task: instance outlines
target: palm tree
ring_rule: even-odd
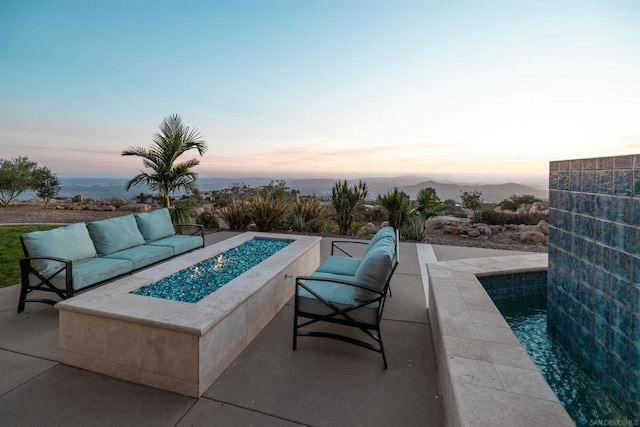
[[[126,184],[126,190],[141,184],[146,184],[151,190],[158,191],[164,199],[164,206],[170,208],[170,194],[177,190],[184,190],[191,193],[196,189],[195,184],[197,177],[197,173],[193,172],[192,168],[199,164],[199,160],[193,159],[176,163],[179,157],[189,150],[196,149],[201,157],[207,150],[207,146],[197,129],[191,129],[183,124],[182,120],[177,113],[164,119],[160,127],[160,132],[153,135],[153,145],[149,148],[135,146],[122,151],[121,156],[137,156],[142,157],[144,166],[152,171],[148,172],[142,171]]]

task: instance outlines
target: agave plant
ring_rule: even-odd
[[[250,218],[256,225],[257,231],[269,232],[284,220],[289,212],[289,206],[286,201],[275,198],[270,194],[265,195],[258,195],[253,198],[249,205],[248,212]]]
[[[413,241],[420,242],[424,240],[425,234],[425,219],[420,215],[419,215],[412,218],[405,223],[402,228],[402,235],[405,239]]]
[[[233,199],[228,202],[226,206],[220,209],[219,214],[220,216],[230,229],[234,231],[245,231],[250,224],[252,220],[249,214],[249,203],[245,201],[241,201]]]

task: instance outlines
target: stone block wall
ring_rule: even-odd
[[[623,156],[557,161],[550,162],[549,181],[550,202],[549,221],[548,318],[549,330],[567,349],[578,363],[629,417],[640,420],[640,154]]]

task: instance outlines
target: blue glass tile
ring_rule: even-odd
[[[618,196],[631,196],[633,193],[633,170],[615,170],[613,174],[614,182],[613,193]]]
[[[558,191],[557,198],[558,196],[557,203],[557,208],[560,210],[568,211],[569,209],[569,194],[571,194],[567,191]]]
[[[610,338],[609,337],[610,331],[610,327],[606,319],[598,315],[594,315],[593,320],[594,318],[594,334],[597,340],[604,344],[605,346],[609,345]]]
[[[640,284],[636,283],[632,283],[631,294],[631,310],[635,315],[640,316]]]
[[[634,251],[634,253],[638,255],[636,256],[635,254],[632,258],[632,281],[638,286],[640,286],[640,251]],[[637,229],[636,232],[636,238],[640,238],[640,233]],[[636,239],[636,244],[638,243]]]
[[[613,223],[611,228],[612,234],[612,246],[623,251],[631,253],[632,251],[634,233],[634,229],[630,227],[620,224]]]
[[[610,195],[613,194],[613,171],[609,170],[597,170],[596,173],[596,192],[600,194]]]
[[[581,188],[581,170],[571,170],[569,174],[569,190],[573,192],[579,192]]]
[[[583,170],[581,177],[581,187],[580,191],[584,193],[595,193],[596,187],[596,170]]]
[[[611,353],[621,360],[616,360],[613,364],[609,365],[613,375],[615,375],[615,371],[619,372],[624,370],[621,368],[627,365],[625,361],[629,359],[630,353],[630,342],[625,335],[616,329],[612,329],[611,336],[610,349]]]
[[[550,190],[554,190],[558,189],[558,175],[559,177],[558,171],[550,171],[549,176],[549,188]]]
[[[558,190],[563,190],[568,191],[569,189],[569,171],[559,171],[558,174]]]
[[[632,256],[626,253],[619,250],[612,250],[612,256],[613,268],[612,272],[616,275],[629,281],[631,280],[632,271],[631,270],[631,262],[633,258]]]
[[[585,216],[580,216],[580,234],[585,237],[591,239],[595,238],[595,219],[591,217]]]
[[[637,313],[634,315],[632,315],[631,322],[632,322],[631,329],[630,338],[632,342],[633,343],[638,346],[640,346],[640,313],[635,312]],[[640,371],[640,364],[636,365]]]
[[[596,195],[595,200],[595,215],[597,218],[610,220],[611,216],[612,208],[612,204],[613,199],[611,196],[603,195]]]
[[[636,228],[640,228],[640,198],[634,198],[634,220],[633,224]]]
[[[625,340],[629,340],[631,335],[631,329],[632,317],[629,311],[620,305],[615,302],[611,304],[610,309],[611,316],[610,323],[613,327],[617,329],[617,333],[624,337]]]
[[[580,212],[582,215],[593,216],[595,215],[595,195],[591,194],[581,194],[580,203]]]
[[[638,165],[634,171],[633,195],[637,198],[640,198],[640,165],[639,167]]]
[[[615,302],[621,306],[626,310],[631,310],[632,290],[632,286],[631,282],[615,276],[612,280],[612,284],[610,298]]]
[[[616,197],[613,204],[612,211],[612,219],[617,222],[626,224],[633,225],[634,212],[633,199],[628,197]]]

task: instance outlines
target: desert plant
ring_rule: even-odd
[[[270,193],[265,196],[261,195],[254,196],[249,205],[249,215],[251,219],[255,224],[258,231],[269,232],[283,221],[286,217],[289,211],[289,205],[283,200],[274,198]]]
[[[368,191],[367,184],[361,181],[351,187],[350,188],[346,180],[336,183],[332,189],[331,200],[335,214],[335,218],[338,225],[340,234],[346,234],[350,229],[357,207],[362,204],[368,195]]]
[[[387,210],[389,223],[393,228],[397,230],[401,229],[404,223],[409,217],[413,209],[413,208],[409,195],[395,187],[393,190],[388,192],[383,195],[378,195],[378,203]]]
[[[406,221],[402,228],[402,234],[405,239],[419,242],[424,240],[425,232],[425,220],[420,214]]]
[[[301,198],[298,196],[290,211],[290,217],[291,229],[298,232],[306,230],[306,224],[316,219],[320,221],[325,222],[328,216],[327,209],[322,205],[320,201],[314,198]]]
[[[215,214],[209,211],[204,211],[198,215],[195,221],[196,223],[202,225],[207,228],[219,228],[219,223],[218,219]]]
[[[193,207],[188,204],[177,204],[169,209],[169,211],[173,224],[178,225],[191,224],[193,221],[190,214]]]
[[[178,163],[178,158],[188,151],[196,149],[201,156],[207,151],[207,146],[197,129],[191,129],[184,125],[179,115],[175,114],[165,118],[160,127],[160,132],[154,134],[152,148],[147,148],[136,146],[123,150],[121,156],[138,156],[142,158],[144,167],[150,169],[150,173],[142,171],[126,184],[126,190],[138,185],[145,184],[152,190],[157,191],[162,195],[164,206],[168,208],[171,207],[170,194],[177,190],[183,190],[189,192],[194,192],[197,175],[192,169],[199,164],[199,160],[193,159]]]
[[[249,214],[249,203],[246,201],[233,199],[228,201],[225,207],[221,208],[219,212],[220,216],[231,230],[236,231],[244,231],[251,223],[251,218]]]
[[[427,187],[420,190],[417,195],[416,204],[416,208],[422,215],[425,219],[435,215],[442,211],[446,208],[445,206],[437,195],[435,189],[431,187]]]
[[[473,214],[473,222],[477,222],[481,220],[482,216],[482,212],[481,212],[483,201],[482,193],[479,191],[474,191],[468,192],[464,191],[461,196],[462,203],[464,208],[471,210]]]

